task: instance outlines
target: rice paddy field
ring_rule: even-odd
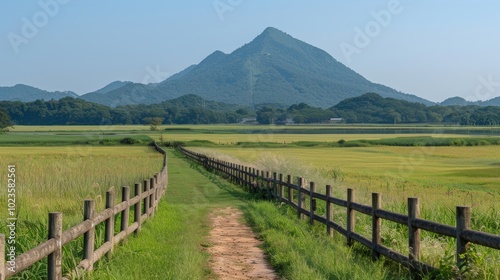
[[[58,211],[63,212],[64,221],[69,223],[80,222],[84,199],[95,199],[97,208],[104,209],[105,197],[103,197],[106,191],[111,188],[115,188],[118,194],[121,187],[142,180],[161,170],[162,156],[149,147],[107,147],[85,146],[68,146],[64,147],[0,147],[0,166],[6,167],[0,169],[1,178],[7,178],[7,165],[16,165],[16,194],[18,209],[18,219],[22,221],[33,221],[47,218],[47,213],[51,211]],[[6,205],[6,196],[0,196],[0,205]],[[1,211],[0,218],[6,218],[6,211]]]
[[[346,199],[346,188],[354,188],[356,195],[356,201],[371,206],[371,193],[377,192],[382,194],[382,207],[390,211],[407,214],[407,197],[418,197],[420,201],[422,218],[455,226],[455,206],[470,206],[472,210],[472,228],[498,235],[500,231],[500,146],[452,147],[407,147],[377,146],[376,147],[296,148],[253,148],[231,147],[190,148],[208,156],[280,173],[303,177],[308,181],[316,181],[318,192],[324,192],[326,183],[334,186],[334,196]],[[444,270],[454,261],[455,240],[428,233],[422,232],[422,260]],[[472,269],[477,277],[472,279],[500,279],[500,252],[474,245],[477,263]],[[407,255],[407,229],[388,222],[383,222],[382,239],[385,245]],[[371,234],[371,216],[356,215],[356,231],[369,238]],[[345,209],[338,207],[334,213],[334,219],[345,226]],[[324,213],[324,206],[319,206],[319,214]]]

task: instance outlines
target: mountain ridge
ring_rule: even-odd
[[[40,89],[32,86],[21,84],[17,84],[11,87],[0,87],[0,100],[13,101],[19,101],[26,102],[44,99],[42,100],[60,99],[66,97],[79,97],[75,92],[69,91],[56,91],[52,92]]]

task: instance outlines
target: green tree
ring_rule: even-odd
[[[10,117],[5,111],[0,109],[0,131],[4,131],[9,127],[13,125]]]
[[[145,118],[144,121],[148,124],[150,125],[150,130],[155,131],[159,128],[157,127],[162,124],[164,120],[164,118],[162,117],[152,117],[150,118]]]

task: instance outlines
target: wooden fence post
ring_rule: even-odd
[[[248,180],[248,168],[246,165],[244,168],[244,187],[247,188],[248,188],[249,185]]]
[[[140,198],[137,203],[134,206],[134,222],[138,222],[138,226],[134,233],[137,235],[141,230],[141,204],[142,200]],[[135,195],[136,197],[140,197],[141,195],[141,187],[142,187],[140,183],[135,183]]]
[[[288,190],[287,188],[288,194],[288,200],[290,204],[293,203],[293,189],[291,187],[292,182],[291,175],[287,175],[287,184]]]
[[[144,214],[148,215],[149,217],[149,204],[150,206],[149,199],[149,195],[146,195],[144,199]],[[143,181],[144,193],[149,193],[149,180],[145,180]]]
[[[259,193],[261,188],[263,184],[262,179],[263,181],[264,172],[260,170],[257,170],[257,178],[255,186],[255,190],[254,191],[255,193]]]
[[[408,219],[409,241],[409,268],[411,276],[418,279],[420,274],[419,268],[420,252],[420,229],[413,226],[414,221],[419,218],[420,212],[419,198],[408,198]]]
[[[121,224],[120,231],[126,231],[128,227],[129,221],[129,214],[130,208],[129,204],[130,194],[130,189],[128,186],[124,186],[123,188],[122,186],[122,202],[126,202],[126,208],[122,211],[121,216]]]
[[[378,251],[378,247],[381,243],[381,224],[382,220],[376,215],[376,211],[381,208],[381,194],[377,193],[372,193],[372,249],[371,247],[372,253],[372,260],[375,261],[380,258],[380,254]]]
[[[273,198],[278,198],[278,192],[277,188],[278,190],[277,179],[277,172],[273,172],[273,178],[272,176],[273,181],[272,185],[273,189]]]
[[[154,212],[157,212],[158,208],[158,206],[159,200],[158,202],[159,196],[159,191],[160,187],[158,179],[158,173],[154,175],[155,183],[154,201]]]
[[[353,245],[351,237],[351,233],[353,232],[355,225],[355,211],[353,210],[351,205],[355,198],[354,191],[354,190],[349,188],[348,190],[347,188],[347,219],[346,223],[347,233],[347,243],[348,247]]]
[[[56,240],[56,248],[54,252],[48,255],[47,262],[48,266],[47,269],[48,275],[48,279],[62,279],[62,226],[62,213],[58,212],[49,213],[49,226],[48,239],[52,239],[52,238]]]
[[[301,219],[302,217],[301,210],[303,206],[302,193],[303,182],[303,178],[301,177],[299,177],[298,180],[298,199],[297,203],[298,207],[298,218]]]
[[[154,191],[156,188],[156,185],[153,177],[151,177],[150,180],[150,190],[152,189],[153,191],[149,191],[151,192],[149,200],[149,213],[152,218],[154,215],[154,202],[155,204],[154,197]]]
[[[114,233],[115,215],[113,214],[105,221],[105,242],[111,242],[112,246],[110,250],[109,250],[106,255],[109,259],[110,258],[113,252],[114,246]],[[111,189],[106,192],[106,208],[111,210],[113,213],[115,195],[114,189]]]
[[[331,226],[330,227],[330,222],[332,222],[333,211],[332,206],[333,206],[330,200],[330,199],[332,195],[332,186],[330,185],[326,185],[326,210],[327,228],[327,233],[331,238],[333,235],[333,230]]]
[[[89,265],[88,270],[93,270],[93,266],[94,262],[93,257],[95,242],[95,226],[92,221],[92,226],[84,235],[83,255],[83,259],[89,260]],[[95,204],[94,200],[84,200],[84,220],[93,220],[95,213]]]
[[[232,176],[232,181],[233,183],[237,183],[238,182],[237,173],[237,165],[233,163],[231,164],[232,172],[231,170]]]
[[[244,169],[243,165],[239,165],[239,181],[241,186],[244,187]]]
[[[0,280],[5,280],[6,276],[6,269],[5,250],[5,235],[1,234],[0,235]]]
[[[272,197],[270,185],[270,172],[268,171],[266,171],[266,177],[265,175],[266,185],[266,192],[268,196],[269,199],[273,198]]]
[[[313,195],[315,191],[315,184],[314,182],[310,182],[309,199],[310,217],[309,217],[311,226],[312,225],[314,225],[314,218],[316,207],[316,201],[313,197]]]
[[[462,238],[462,233],[465,231],[470,229],[471,211],[470,207],[456,206],[456,245],[457,243],[456,256],[457,266],[460,268],[467,263],[467,258],[466,253],[469,248],[469,244],[466,240]]]
[[[283,174],[280,173],[279,176],[279,200],[280,202],[284,201],[284,193],[283,178]]]
[[[254,168],[252,168],[252,180],[251,184],[252,188],[256,188],[258,177],[258,171]]]

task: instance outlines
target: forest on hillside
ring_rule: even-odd
[[[2,116],[2,123],[24,125],[74,125],[127,124],[149,124],[152,119],[160,119],[163,124],[205,124],[238,123],[247,118],[255,118],[259,124],[275,124],[294,123],[298,124],[319,123],[327,123],[333,118],[342,119],[342,123],[405,124],[432,123],[441,124],[478,125],[484,126],[500,125],[500,107],[494,106],[485,107],[475,106],[431,106],[390,98],[384,98],[374,93],[368,93],[361,96],[347,99],[330,108],[313,107],[305,103],[294,104],[286,108],[270,105],[257,105],[255,110],[244,106],[205,100],[195,95],[188,95],[156,104],[144,105],[127,105],[114,108],[69,97],[58,100],[26,102],[14,101],[0,101],[0,116]]]

